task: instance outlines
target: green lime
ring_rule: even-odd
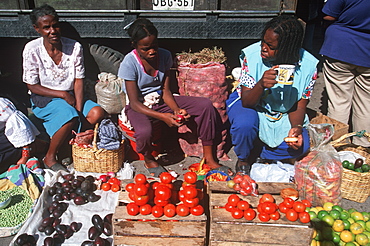
[[[364,166],[363,164],[361,168],[363,172],[369,172],[370,168],[370,165],[366,164],[364,164]]]
[[[325,210],[322,210],[318,212],[317,217],[317,219],[318,217],[321,221],[324,216],[329,215],[329,212]]]
[[[350,228],[351,223],[346,219],[341,220],[343,221],[344,227],[345,230],[349,230]]]
[[[341,214],[341,212],[337,210],[331,210],[329,213],[335,220],[339,218]]]
[[[314,220],[313,219],[317,218],[317,214],[315,212],[311,211],[308,212],[308,213],[310,216],[310,220]]]
[[[349,163],[347,169],[352,170],[354,170],[354,163]]]
[[[339,235],[337,234],[333,234],[333,236],[332,241],[336,244],[338,244],[341,240]]]
[[[350,208],[349,210],[348,208],[348,212],[350,215],[354,212],[356,212],[358,211],[354,208]]]
[[[346,211],[342,211],[340,215],[340,219],[345,220],[349,218],[350,218],[350,214]]]
[[[362,173],[363,171],[361,167],[359,168],[354,169],[355,173],[356,172]]]
[[[344,160],[342,163],[342,165],[344,168],[348,168],[349,162],[348,160]]]
[[[370,217],[370,213],[368,212],[361,212],[363,216],[365,222],[369,221]]]
[[[337,210],[341,212],[343,211],[343,208],[342,207],[338,205],[334,205],[332,208],[332,210]]]
[[[333,226],[335,220],[334,219],[330,214],[328,214],[321,218],[321,221],[325,222],[327,225],[331,227],[332,226]]]

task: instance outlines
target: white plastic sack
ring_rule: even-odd
[[[285,164],[281,162],[277,161],[277,163],[269,164],[254,163],[252,166],[251,170],[250,177],[257,182],[281,182],[288,183],[293,181],[295,171],[294,170],[294,165],[289,164]]]
[[[349,162],[353,163],[357,160],[356,159],[360,158],[364,160],[365,162],[366,158],[365,157],[355,152],[349,151],[342,151],[338,152],[340,159],[341,163],[342,162],[345,160],[349,161]]]

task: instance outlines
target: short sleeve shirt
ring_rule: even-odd
[[[323,13],[336,18],[337,20],[326,29],[324,42],[319,54],[321,54],[334,59],[359,66],[370,67],[370,0],[328,0],[323,9]]]
[[[83,57],[83,50],[81,44],[74,40],[63,37],[61,38],[62,46],[62,57],[60,63],[56,64],[48,54],[43,44],[43,38],[41,37],[27,43],[23,51],[23,81],[26,83],[31,85],[38,84],[50,89],[66,91],[74,89],[74,80],[77,78],[84,78],[85,71]]]
[[[118,71],[118,76],[123,79],[129,81],[136,81],[139,89],[139,98],[143,98],[147,94],[161,90],[165,73],[170,69],[173,64],[172,57],[170,51],[160,48],[158,49],[159,61],[159,66],[156,75],[154,76],[147,74],[135,49],[128,54],[127,54],[122,62]],[[123,89],[126,94],[126,90],[125,83],[123,83]]]

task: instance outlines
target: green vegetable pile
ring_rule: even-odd
[[[0,191],[0,201],[5,201],[8,197],[12,196],[10,204],[5,208],[0,210],[0,227],[14,227],[24,222],[29,214],[30,210],[33,205],[33,200],[29,196],[25,190],[17,186],[13,188],[5,191]]]

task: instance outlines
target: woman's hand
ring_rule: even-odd
[[[273,69],[277,67],[278,66],[275,66],[270,69],[265,71],[262,77],[257,84],[258,84],[264,88],[270,88],[274,86],[277,82],[276,80],[277,72],[277,71]]]
[[[178,127],[182,125],[182,123],[177,122],[178,118],[177,116],[171,113],[162,113],[162,115],[161,120],[166,123],[169,127]]]
[[[303,142],[302,130],[302,126],[297,126],[293,127],[289,130],[288,137],[296,137],[299,139],[295,142],[287,142],[287,145],[291,148],[295,150],[299,149],[302,146]]]
[[[63,94],[62,100],[63,99],[69,104],[74,107],[76,103],[75,97],[71,95],[71,94],[66,91],[64,91]]]
[[[184,121],[188,121],[190,117],[190,116],[185,109],[177,109],[179,110],[175,110],[174,113],[175,116],[180,115],[182,115],[184,117]]]

